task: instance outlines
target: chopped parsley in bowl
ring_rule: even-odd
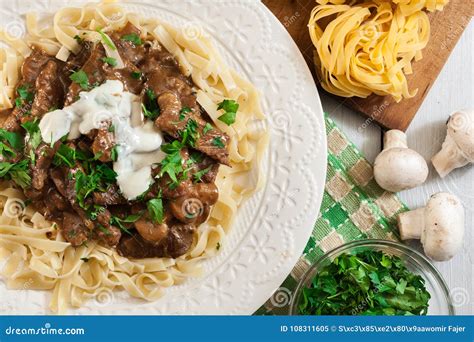
[[[349,243],[341,246],[327,253],[312,265],[303,277],[298,286],[292,299],[290,314],[297,315],[402,315],[455,314],[449,295],[449,291],[441,276],[428,259],[416,251],[404,245],[395,242],[379,240],[364,240]]]

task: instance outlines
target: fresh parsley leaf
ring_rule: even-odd
[[[136,45],[140,45],[142,44],[142,40],[141,39],[137,34],[133,33],[130,34],[129,34],[122,36],[122,40],[131,42]]]
[[[66,165],[69,167],[73,167],[75,164],[77,157],[77,150],[70,147],[64,144],[61,144],[57,150],[53,158],[53,164],[56,166]]]
[[[161,224],[163,221],[164,215],[163,202],[161,197],[160,197],[149,200],[147,203],[147,206],[149,214],[153,222]]]
[[[118,63],[116,59],[111,57],[104,57],[100,59],[102,60],[100,61],[102,61],[113,67],[117,66]]]
[[[103,232],[106,236],[109,236],[113,233],[109,232],[111,231],[109,230],[102,225],[100,224],[96,226],[99,230]]]
[[[167,144],[163,144],[161,147],[161,150],[166,153],[169,154],[179,153],[183,146],[180,141],[176,140],[175,140],[172,142]]]
[[[82,89],[87,90],[90,88],[89,80],[87,74],[82,70],[80,70],[71,74],[69,78],[74,82],[78,84]]]
[[[88,216],[91,220],[97,220],[98,215],[104,213],[106,208],[102,206],[98,205],[94,205],[92,209],[87,212]]]
[[[212,140],[212,144],[217,147],[220,148],[224,148],[225,146],[225,145],[221,138],[220,137],[216,137]]]
[[[148,88],[147,88],[145,92],[145,93],[147,97],[150,101],[155,101],[157,97],[156,96],[152,90]]]
[[[76,185],[75,185],[76,197],[80,206],[84,209],[88,210],[90,206],[86,203],[86,199],[95,191],[99,191],[103,192],[107,190],[108,185],[115,183],[117,175],[114,170],[112,170],[107,164],[92,165],[88,162],[83,164],[88,164],[89,173],[86,173],[79,169],[75,174]]]
[[[138,80],[142,77],[142,73],[140,72],[131,72],[132,79],[133,78]]]
[[[29,168],[29,163],[27,159],[25,159],[17,163],[0,162],[0,176],[8,180],[12,180],[18,185],[23,188],[28,187],[31,183],[31,178],[28,172]]]
[[[224,110],[224,114],[219,117],[218,119],[223,122],[229,126],[235,122],[237,112],[239,108],[239,104],[236,101],[232,100],[227,100],[227,99],[222,101],[222,102],[218,104],[218,110]]]
[[[8,142],[9,145],[14,149],[20,151],[23,147],[23,138],[19,133],[13,132],[8,131],[0,128],[0,140]]]
[[[188,145],[192,147],[195,147],[195,143],[199,138],[198,125],[195,119],[189,119],[186,124],[185,128],[180,134],[182,141],[181,141],[183,145]]]
[[[179,151],[168,155],[161,161],[161,165],[160,176],[162,176],[167,173],[174,184],[178,184],[178,175],[183,172],[182,159]]]
[[[100,29],[99,28],[96,30],[101,36],[102,40],[108,47],[114,51],[118,49],[116,47],[115,45],[111,39]]]
[[[203,133],[204,135],[208,133],[206,132],[208,132],[213,129],[212,125],[210,123],[206,123],[206,124],[203,129]]]
[[[28,85],[30,84],[23,84],[17,88],[17,92],[18,96],[15,101],[15,105],[20,108],[23,104],[32,102],[34,98],[34,93],[29,91],[30,86]]]
[[[80,44],[82,44],[84,41],[79,35],[75,35],[73,38]]]
[[[191,112],[192,111],[191,108],[187,107],[183,107],[180,111],[180,113],[179,120],[182,121],[185,119],[186,114]]]
[[[113,162],[116,162],[118,158],[118,156],[117,145],[113,146],[113,147],[111,151],[111,158]]]
[[[199,171],[194,174],[194,182],[198,182],[202,180],[200,179],[209,172],[212,168],[212,166],[210,166],[206,168]]]
[[[28,144],[33,148],[31,149],[36,149],[40,144],[42,140],[41,133],[39,126],[39,120],[34,120],[26,122],[21,125],[27,132],[27,138]]]
[[[202,162],[204,160],[205,156],[203,153],[196,151],[192,151],[190,155],[190,159],[189,160],[193,163],[197,164]]]
[[[142,110],[145,117],[153,121],[160,115],[160,109],[156,100],[156,96],[152,90],[148,88],[145,92],[145,96],[144,103],[142,103]]]
[[[128,230],[127,224],[128,225],[137,221],[143,214],[143,212],[140,212],[140,213],[129,215],[123,219],[115,215],[111,217],[110,224],[113,225],[117,226],[122,230],[128,234],[131,235],[133,234]]]

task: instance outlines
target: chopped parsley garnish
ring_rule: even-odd
[[[116,50],[116,47],[112,41],[102,30],[98,28],[96,31],[101,35],[102,40],[108,47],[114,51]]]
[[[129,34],[127,34],[122,36],[122,40],[131,42],[136,45],[140,45],[142,44],[142,40],[141,39],[137,34],[133,33]]]
[[[103,156],[104,152],[102,151],[98,151],[98,152],[94,154],[94,160],[98,160]]]
[[[82,258],[79,259],[83,261],[85,262],[88,262],[89,260],[90,259],[86,257],[82,257]]]
[[[152,90],[148,88],[145,92],[146,97],[145,95],[144,103],[142,103],[142,108],[144,116],[149,119],[153,121],[160,115],[160,110],[158,104],[156,100],[156,96]]]
[[[90,205],[86,204],[86,200],[93,192],[98,191],[104,192],[107,190],[107,186],[115,182],[117,175],[110,167],[105,164],[100,164],[96,166],[89,165],[90,172],[87,174],[81,170],[76,171],[75,177],[76,181],[75,187],[76,195],[78,202],[81,207],[88,210]]]
[[[216,137],[212,140],[212,144],[217,147],[220,148],[224,148],[225,146],[225,145],[220,137]]]
[[[190,155],[190,160],[191,162],[196,164],[200,163],[204,160],[205,156],[203,153],[196,151],[192,151]]]
[[[109,230],[102,225],[100,224],[96,226],[98,227],[97,228],[101,231],[107,236],[109,236],[113,233],[109,232],[111,231]]]
[[[142,77],[142,73],[140,72],[131,72],[132,79],[133,78],[138,80]]]
[[[94,205],[92,209],[87,212],[88,215],[90,219],[95,221],[99,215],[105,212],[106,208],[102,206],[98,205]]]
[[[182,157],[181,159],[180,150],[170,153],[167,152],[170,144],[165,144],[167,145],[162,145],[162,149],[167,155],[161,162],[160,176],[167,174],[175,185],[179,183],[178,179],[178,175],[183,172]]]
[[[23,123],[21,126],[27,131],[27,141],[29,146],[31,147],[30,152],[30,158],[32,165],[34,165],[36,160],[36,156],[35,151],[38,147],[42,141],[41,132],[39,128],[39,120],[35,120]]]
[[[75,35],[73,38],[80,44],[82,44],[84,41],[79,35]]]
[[[183,107],[180,111],[179,120],[182,121],[185,119],[186,114],[191,112],[192,111],[191,108],[187,107]]]
[[[23,139],[21,135],[15,132],[11,132],[0,128],[0,140],[2,143],[2,147],[1,147],[3,151],[7,151],[16,155],[16,153],[10,148],[12,148],[17,151],[19,151],[23,149]],[[6,145],[5,142],[9,144],[9,146]]]
[[[128,230],[128,228],[126,224],[134,223],[135,222],[141,217],[143,213],[138,213],[136,214],[128,215],[127,217],[123,219],[117,216],[112,216],[110,222],[111,225],[113,225],[117,226],[123,231],[131,235],[133,234]]]
[[[34,120],[32,121],[26,122],[21,125],[27,132],[28,139],[27,139],[30,146],[34,149],[36,149],[42,141],[41,132],[39,128],[39,120]]]
[[[34,94],[33,93],[29,91],[29,86],[28,84],[24,84],[17,88],[17,92],[18,96],[15,101],[15,105],[20,108],[23,104],[32,102],[34,98]]]
[[[206,124],[203,129],[203,133],[204,135],[208,133],[206,132],[208,132],[213,129],[212,125],[210,123],[206,123]]]
[[[28,172],[28,165],[29,163],[27,159],[25,159],[17,163],[0,162],[0,177],[3,177],[8,180],[12,180],[18,185],[23,188],[28,187],[31,183],[31,178]]]
[[[216,250],[220,250],[221,246],[220,242],[217,242],[216,246]]]
[[[111,151],[111,158],[113,162],[117,161],[118,157],[117,145],[114,145]]]
[[[227,100],[227,99],[222,101],[222,102],[218,104],[218,110],[224,110],[224,114],[219,117],[218,119],[223,122],[229,126],[235,122],[237,112],[239,108],[239,104],[236,101],[232,100]]]
[[[115,58],[109,57],[105,57],[101,58],[101,60],[102,61],[107,64],[113,67],[117,66],[117,60]]]
[[[199,171],[194,174],[194,182],[198,182],[202,180],[200,179],[209,172],[212,168],[212,166],[210,166],[206,168]]]
[[[108,128],[108,132],[115,132],[115,125],[111,124]]]
[[[425,286],[425,280],[419,275],[415,274],[408,270],[403,260],[396,256],[391,256],[379,251],[365,250],[354,254],[343,254],[334,259],[331,264],[324,267],[314,276],[309,287],[304,288],[302,298],[299,304],[299,313],[305,315],[426,315],[430,296]]]
[[[82,89],[87,90],[90,88],[89,80],[87,74],[82,70],[80,70],[70,75],[70,78],[73,82],[79,84]]]
[[[76,160],[81,160],[83,161],[87,159],[87,156],[80,150],[72,148],[65,144],[61,144],[57,150],[54,156],[53,160],[53,164],[56,166],[66,165],[69,167],[74,167]]]
[[[193,119],[189,119],[186,124],[185,128],[180,134],[182,140],[182,144],[184,145],[188,145],[192,147],[195,147],[195,143],[199,138],[198,126],[197,122]]]
[[[153,222],[161,224],[163,223],[164,214],[163,203],[161,196],[160,195],[156,198],[152,199],[147,202],[147,206],[150,217]]]

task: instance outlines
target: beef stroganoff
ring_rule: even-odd
[[[1,51],[0,89],[1,125],[0,199],[3,210],[0,219],[0,253],[6,262],[2,272],[8,287],[15,289],[31,289],[52,290],[51,311],[63,313],[70,307],[78,307],[102,290],[124,289],[132,296],[152,301],[162,296],[165,289],[200,274],[199,261],[214,255],[218,252],[242,202],[260,188],[264,183],[259,164],[268,141],[264,116],[260,108],[258,91],[252,85],[229,68],[205,34],[189,35],[189,28],[173,27],[166,23],[132,13],[114,2],[106,1],[99,4],[88,4],[81,8],[64,8],[55,13],[48,26],[33,13],[26,16],[27,36],[19,39],[0,31],[4,47]]]

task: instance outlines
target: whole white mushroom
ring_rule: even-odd
[[[474,162],[474,109],[465,109],[452,114],[447,124],[447,135],[445,140],[442,145],[442,149],[431,159],[434,167],[440,176],[444,177],[449,174],[452,170]]]
[[[422,156],[415,151],[408,148],[407,141],[405,133],[399,130],[388,130],[384,136],[384,149],[376,158],[374,166],[374,176],[377,183],[385,190],[393,192],[397,192],[415,187],[423,183],[426,179],[428,175],[428,167],[426,162]]]
[[[445,261],[450,259],[461,249],[464,235],[464,209],[459,198],[454,195],[445,192],[441,192],[431,196],[425,207],[402,213],[397,217],[399,229],[402,240],[415,239],[420,239],[425,253],[430,258],[437,261]]]

